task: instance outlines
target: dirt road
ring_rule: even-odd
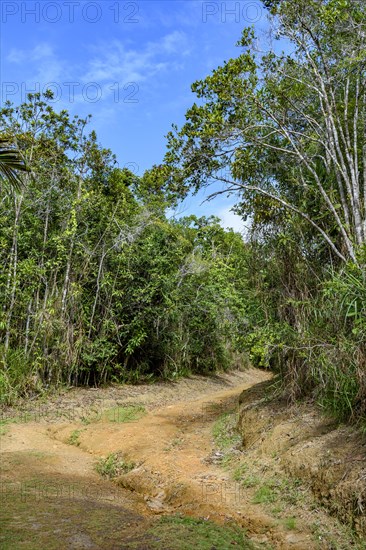
[[[267,500],[254,501],[250,483],[242,483],[238,469],[233,473],[232,463],[241,458],[240,438],[235,431],[240,396],[245,390],[270,378],[268,373],[254,369],[244,372],[237,371],[210,378],[194,377],[173,383],[100,389],[75,389],[51,399],[46,403],[35,403],[25,409],[8,411],[0,442],[3,520],[2,548],[49,549],[155,549],[195,548],[224,550],[235,545],[242,548],[258,548],[303,549],[331,547],[310,529],[303,508],[298,510],[297,525],[277,521],[266,505]],[[250,472],[246,471],[245,480],[250,479]]]

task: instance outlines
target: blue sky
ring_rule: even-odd
[[[165,150],[165,136],[173,123],[183,124],[186,109],[193,103],[195,98],[190,89],[192,82],[203,78],[224,61],[238,54],[235,44],[245,26],[254,24],[260,36],[266,28],[266,14],[259,0],[251,0],[228,2],[213,2],[193,0],[147,0],[127,1],[111,0],[93,1],[51,0],[31,1],[3,0],[1,4],[1,102],[7,99],[18,103],[29,91],[51,89],[55,92],[55,108],[68,110],[81,116],[92,114],[91,129],[95,129],[103,146],[110,147],[116,155],[120,167],[127,166],[140,175],[149,167],[162,161]],[[223,196],[203,205],[204,193],[188,199],[179,209],[181,214],[218,215],[223,219],[223,224],[241,231],[243,222],[229,211],[235,199]]]

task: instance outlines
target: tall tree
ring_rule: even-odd
[[[224,192],[240,193],[242,212],[254,214],[258,193],[271,204],[275,202],[305,219],[322,237],[341,260],[351,259],[357,263],[357,249],[366,243],[366,99],[365,78],[366,56],[366,5],[360,0],[284,0],[280,2],[268,2],[277,32],[277,38],[285,39],[287,52],[280,55],[271,50],[264,55],[256,53],[254,31],[246,28],[238,44],[243,50],[239,56],[226,62],[205,79],[191,86],[199,99],[186,114],[187,122],[180,130],[175,126],[169,136],[169,150],[166,160],[172,166],[175,179],[181,182],[184,191],[192,186],[196,189],[215,180],[223,181],[226,185]]]

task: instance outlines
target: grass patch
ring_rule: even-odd
[[[42,476],[41,480],[27,480],[26,486],[5,486],[2,494],[0,510],[0,549],[5,550],[57,550],[69,548],[131,548],[121,542],[135,534],[134,525],[141,525],[145,519],[132,511],[103,501],[98,488],[93,493],[93,486],[86,482],[80,484],[71,479],[66,478],[55,481],[54,477]],[[150,538],[146,536],[139,547],[150,548]]]
[[[2,420],[1,422],[0,420],[0,437],[6,435],[6,432],[7,434],[9,428],[8,423],[8,422]]]
[[[233,471],[232,476],[233,480],[238,482],[242,481],[245,477],[248,471],[249,467],[247,463],[242,463]]]
[[[75,430],[73,431],[72,431],[68,439],[67,438],[67,443],[70,445],[79,446],[80,444],[80,440],[79,440],[82,430]]]
[[[248,475],[248,476],[243,479],[242,479],[241,483],[243,487],[248,488],[256,487],[256,486],[260,485],[261,481],[261,480],[258,476],[254,475]]]
[[[216,445],[220,450],[224,451],[232,448],[237,446],[241,444],[241,437],[236,429],[236,422],[237,418],[235,414],[225,413],[214,423],[213,430],[213,435]]]
[[[136,422],[146,414],[146,409],[141,405],[132,405],[121,406],[117,406],[107,410],[103,415],[103,419],[110,422],[123,423],[132,422]]]
[[[291,517],[284,519],[284,525],[288,530],[292,530],[296,529],[296,518],[292,517]]]
[[[0,421],[0,436],[4,435],[8,432],[9,428],[9,424],[16,424],[25,423],[28,421],[26,417],[24,420],[23,416],[14,416],[16,417],[1,418]]]
[[[255,493],[253,498],[252,501],[254,504],[267,504],[272,503],[276,501],[278,497],[272,485],[264,483]]]
[[[302,483],[301,479],[282,479],[279,485],[278,489],[282,496],[282,499],[288,504],[297,505],[300,501],[304,499],[304,495],[301,489]]]
[[[235,452],[241,444],[241,437],[237,430],[237,415],[233,412],[221,414],[214,424],[212,430],[215,446],[220,452],[220,456],[216,461],[223,468],[228,471],[233,468],[233,463],[235,463],[236,457]]]
[[[351,527],[345,525],[339,524],[337,531],[337,533],[330,533],[325,526],[321,525],[320,522],[315,522],[309,526],[317,542],[322,541],[327,542],[327,548],[331,548],[333,550],[348,550],[351,548],[354,550],[365,550],[365,541],[358,536],[352,529]]]
[[[261,483],[253,498],[252,502],[255,504],[268,504],[276,502],[280,503],[284,503],[287,505],[297,505],[303,497],[303,494],[300,490],[301,480],[291,480],[283,478],[281,479],[269,479]],[[248,478],[242,482],[244,486],[255,486],[247,484]],[[260,483],[260,479],[253,476],[258,483]]]
[[[102,458],[96,463],[95,468],[98,473],[102,476],[111,479],[127,473],[136,467],[135,463],[131,461],[129,462],[125,460],[122,456],[122,454],[117,452],[118,453],[110,453],[106,458]]]
[[[126,405],[118,405],[109,409],[103,410],[96,408],[91,408],[88,414],[82,415],[80,419],[83,424],[87,425],[99,422],[112,422],[121,423],[136,422],[146,414],[146,410],[144,406],[139,404],[128,404]]]
[[[242,550],[255,550],[261,548],[268,548],[270,547],[256,544],[256,545],[247,538],[243,530],[235,526],[219,526],[212,522],[189,517],[175,516],[161,518],[153,528],[147,533],[154,535],[155,542],[150,543],[152,549],[168,548],[171,550],[190,550],[194,548],[198,550],[225,550],[234,546],[238,547]]]

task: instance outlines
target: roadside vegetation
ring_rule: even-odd
[[[96,385],[112,382],[133,383],[226,369],[248,363],[277,372],[277,389],[291,401],[309,396],[337,418],[366,424],[366,102],[365,83],[366,43],[365,4],[360,0],[266,0],[275,36],[290,45],[284,54],[258,51],[253,29],[245,29],[238,43],[238,56],[224,63],[206,78],[191,85],[197,101],[186,113],[186,124],[169,132],[165,163],[151,168],[140,177],[117,167],[113,153],[100,144],[95,132],[87,132],[89,119],[72,118],[67,111],[56,112],[52,106],[52,93],[30,94],[20,107],[7,102],[0,111],[0,172],[1,176],[0,271],[0,387],[2,404],[12,404],[19,398],[41,393],[57,386]],[[234,194],[237,199],[236,212],[251,222],[248,238],[222,228],[215,217],[168,219],[166,212],[184,197],[207,186],[214,194]]]
[[[196,519],[177,515],[164,517],[153,527],[147,532],[154,536],[151,547],[156,549],[168,546],[172,550],[189,550],[194,547],[200,550],[206,550],[230,548],[232,546],[237,546],[244,550],[270,550],[270,546],[266,544],[256,544],[250,541],[243,532],[243,530],[234,525],[220,526],[211,521],[204,519]]]
[[[111,453],[105,458],[99,459],[95,466],[96,471],[102,476],[111,479],[121,475],[127,473],[136,467],[135,463],[131,461],[127,461],[123,458],[122,453]]]

